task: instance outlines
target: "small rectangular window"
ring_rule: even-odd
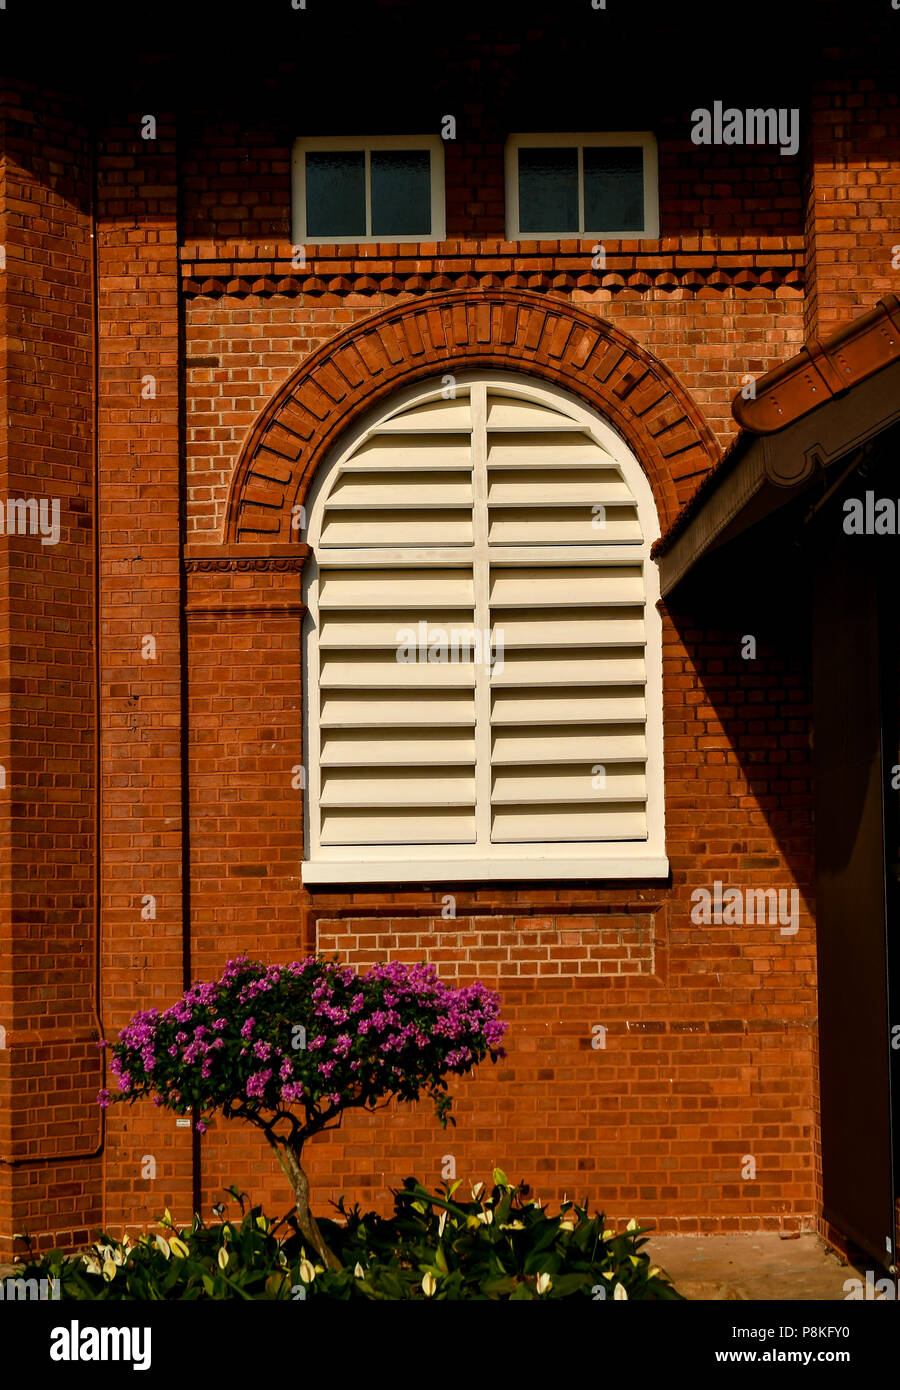
[[[649,132],[594,135],[514,135],[507,145],[507,239],[583,237],[658,237],[657,161],[655,139]]]
[[[334,243],[351,242],[442,240],[444,236],[443,148],[439,136],[399,136],[383,137],[297,139],[293,154],[293,235],[296,243],[322,241]]]

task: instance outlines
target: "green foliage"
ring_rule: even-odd
[[[131,1300],[161,1301],[235,1298],[254,1300],[305,1297],[305,1282],[323,1270],[305,1259],[305,1252],[290,1260],[259,1206],[245,1211],[242,1195],[232,1188],[231,1195],[241,1202],[242,1219],[208,1225],[196,1214],[189,1229],[176,1229],[167,1210],[161,1221],[162,1233],[143,1236],[133,1244],[127,1236],[120,1242],[102,1233],[89,1254],[72,1257],[55,1250],[27,1268],[30,1276],[59,1278],[61,1299],[118,1301]]]
[[[478,1184],[470,1201],[457,1200],[458,1181],[433,1195],[411,1178],[394,1194],[395,1214],[389,1220],[338,1204],[346,1223],[321,1222],[324,1236],[346,1269],[353,1267],[364,1273],[357,1281],[358,1291],[373,1299],[494,1299],[518,1301],[537,1298],[640,1299],[677,1299],[681,1297],[643,1251],[642,1231],[635,1223],[619,1234],[606,1230],[603,1215],[590,1217],[586,1208],[567,1201],[555,1217],[527,1197],[527,1188],[510,1184],[502,1170],[494,1169],[494,1186],[489,1195]]]
[[[164,1234],[143,1236],[134,1244],[101,1236],[90,1255],[70,1257],[55,1251],[27,1269],[29,1275],[60,1279],[62,1299],[114,1300],[362,1298],[372,1300],[521,1300],[575,1297],[586,1299],[681,1299],[679,1294],[643,1251],[642,1230],[632,1222],[624,1232],[605,1231],[603,1216],[589,1217],[587,1209],[567,1201],[556,1216],[528,1199],[525,1187],[512,1185],[498,1168],[490,1195],[478,1185],[469,1201],[456,1200],[459,1181],[433,1194],[411,1178],[394,1195],[395,1214],[389,1219],[338,1204],[341,1220],[320,1222],[327,1242],[341,1262],[341,1270],[327,1270],[304,1247],[298,1229],[285,1233],[291,1222],[272,1225],[257,1206],[246,1212],[241,1194],[229,1189],[242,1206],[242,1219],[209,1226],[197,1215],[189,1229],[176,1230],[167,1212],[163,1220]]]

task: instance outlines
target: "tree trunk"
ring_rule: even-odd
[[[338,1271],[342,1267],[340,1261],[330,1251],[310,1210],[309,1203],[309,1181],[300,1161],[301,1149],[267,1136],[290,1183],[295,1199],[297,1219],[302,1235],[327,1267]]]

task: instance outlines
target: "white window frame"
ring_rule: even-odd
[[[318,622],[318,565],[315,552],[330,483],[346,459],[370,436],[375,426],[400,409],[443,399],[440,379],[410,386],[369,412],[342,439],[318,469],[306,501],[312,552],[304,574],[303,597],[308,609],[303,622],[303,742],[307,772],[304,802],[304,852],[302,875],[304,884],[427,884],[436,881],[661,879],[670,873],[665,850],[662,646],[658,565],[650,558],[650,549],[660,533],[656,505],[648,479],[634,454],[616,431],[562,388],[515,373],[477,371],[457,374],[458,385],[478,383],[503,387],[508,393],[568,412],[619,464],[637,502],[643,531],[643,542],[604,547],[604,562],[633,563],[640,554],[645,574],[646,745],[647,837],[639,841],[496,844],[496,854],[472,856],[472,846],[462,844],[433,847],[385,846],[311,846],[310,826],[318,808],[320,781],[320,732],[317,718],[309,718],[319,687],[319,649],[314,637]],[[355,563],[363,567],[399,559],[392,551],[357,549]],[[573,561],[597,563],[597,550],[572,546]],[[427,552],[408,552],[404,563],[421,563]],[[514,564],[520,548],[508,552]],[[540,564],[539,548],[534,547],[534,560]]]
[[[575,238],[602,238],[626,240],[657,239],[659,235],[658,158],[656,138],[651,132],[615,132],[611,133],[554,133],[514,134],[508,138],[505,154],[506,178],[507,240],[562,240]],[[642,229],[637,230],[586,226],[584,212],[583,148],[603,146],[637,146],[643,149],[644,217]],[[577,146],[579,225],[578,229],[561,230],[552,228],[523,232],[519,230],[519,149],[524,148],[546,147],[555,148]]]
[[[445,237],[445,193],[443,140],[437,135],[394,135],[390,136],[332,137],[298,137],[294,142],[292,152],[292,216],[293,240],[296,245],[402,244],[443,241]],[[307,152],[330,151],[357,151],[365,155],[366,226],[370,229],[372,221],[371,177],[371,152],[386,150],[415,150],[426,149],[430,152],[431,186],[431,228],[429,233],[337,236],[324,234],[313,237],[306,233],[306,181],[305,158]]]

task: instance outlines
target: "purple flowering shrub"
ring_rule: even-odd
[[[282,966],[253,962],[243,956],[228,962],[219,981],[194,984],[171,1008],[137,1013],[112,1045],[111,1071],[118,1077],[119,1095],[100,1092],[100,1105],[146,1097],[177,1113],[197,1112],[200,1132],[211,1115],[245,1119],[261,1128],[292,1183],[301,1227],[326,1259],[322,1238],[308,1211],[308,1183],[299,1161],[303,1143],[314,1134],[337,1125],[346,1108],[373,1108],[394,1098],[413,1102],[428,1094],[443,1126],[452,1107],[446,1076],[465,1073],[488,1056],[494,1061],[503,1056],[499,996],[477,983],[456,990],[438,978],[432,965],[389,962],[360,975],[337,962],[314,957]]]

